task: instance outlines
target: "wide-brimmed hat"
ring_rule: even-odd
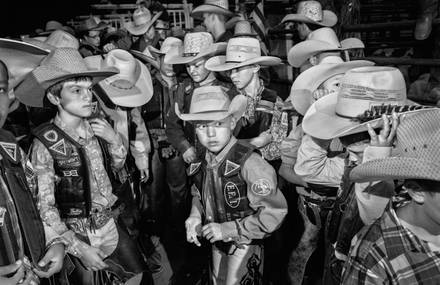
[[[329,52],[333,51],[340,52],[346,50],[359,48],[363,48],[365,47],[363,43],[360,39],[354,38],[348,38],[340,42],[339,41],[336,34],[334,30],[330,28],[321,28],[314,31],[310,34],[308,39],[299,43],[295,45],[289,50],[288,55],[288,61],[291,66],[295,67],[299,67],[305,63],[309,58],[320,53],[325,52]]]
[[[313,96],[313,92],[324,82],[333,76],[345,74],[349,69],[366,66],[372,66],[376,63],[370,61],[360,60],[345,62],[341,59],[341,63],[329,63],[316,65],[299,74],[293,83],[291,89],[290,94],[286,101],[290,101],[297,112],[304,116],[308,109],[316,100]]]
[[[329,10],[322,10],[321,4],[317,1],[302,1],[298,3],[297,9],[297,13],[293,14],[288,14],[282,19],[282,23],[287,22],[299,22],[313,24],[321,26],[331,27],[335,25],[338,19],[335,13]]]
[[[224,88],[220,86],[205,86],[194,89],[190,105],[190,109],[188,114],[183,114],[180,112],[177,102],[175,105],[175,111],[178,117],[184,121],[216,121],[221,120],[231,115],[238,119],[243,115],[246,109],[247,99],[244,95],[239,94],[234,97],[232,101],[229,98]]]
[[[91,77],[94,84],[107,77],[116,74],[118,71],[114,68],[102,70],[89,70],[84,60],[78,51],[78,50],[71,48],[58,48],[53,51],[41,61],[40,65],[27,75],[23,81],[16,87],[15,92],[16,97],[23,103],[26,105],[34,107],[43,107],[43,101],[47,89],[58,82],[72,78],[86,76]]]
[[[236,37],[230,39],[228,42],[226,52],[226,56],[218,56],[211,58],[206,62],[205,67],[209,70],[218,72],[219,71],[225,71],[249,65],[257,64],[263,67],[268,66],[273,66],[281,64],[281,59],[273,56],[261,56],[261,50],[260,43],[258,39],[250,37]]]
[[[61,48],[61,47],[79,49],[79,43],[78,39],[69,33],[62,30],[55,30],[46,38],[42,41],[35,38],[24,38],[23,41],[37,46],[48,51],[48,52],[52,51],[57,48]]]
[[[39,65],[42,60],[49,54],[49,51],[43,49],[38,46],[23,42],[9,39],[0,38],[0,58],[6,65],[8,69],[9,75],[9,80],[8,84],[10,90],[14,88],[23,80],[26,75]]]
[[[38,31],[37,34],[43,36],[48,35],[54,31],[57,30],[63,30],[64,28],[64,27],[60,22],[53,20],[49,20],[51,21],[46,22],[45,29],[44,31]]]
[[[152,66],[157,69],[160,69],[160,63],[153,55],[148,48],[145,48],[143,52],[142,52],[135,50],[129,50],[130,53],[137,59],[146,64],[150,64]]]
[[[99,31],[104,30],[109,25],[102,21],[98,21],[96,17],[94,16],[90,16],[90,17],[82,21],[79,26],[78,29],[79,32],[91,31],[94,30]]]
[[[389,67],[370,66],[356,68],[349,70],[345,74],[340,80],[340,88],[339,92],[327,95],[319,99],[311,105],[304,117],[302,124],[305,133],[317,138],[324,139],[330,139],[360,132],[367,131],[367,126],[368,122],[373,128],[379,127],[382,123],[381,114],[384,112],[391,115],[392,110],[401,111],[412,110],[413,103],[407,99],[405,82],[402,74],[397,68]],[[400,109],[396,106],[407,106],[407,108]]]
[[[231,17],[235,14],[229,10],[229,7],[228,0],[205,0],[204,4],[201,5],[195,8],[191,13],[191,17],[199,19],[202,19],[204,13],[211,13],[223,15],[227,17]]]
[[[440,109],[436,108],[418,110],[418,112],[410,113],[400,116],[396,135],[394,152],[396,156],[380,159],[372,160],[357,166],[350,172],[350,180],[357,182],[388,180],[418,179],[440,181]]]
[[[146,8],[142,6],[135,10],[132,16],[133,21],[124,23],[124,26],[131,34],[136,35],[141,35],[145,34],[148,30],[160,16],[163,12],[159,12],[153,16],[152,16],[150,11]]]
[[[252,29],[251,24],[249,21],[245,20],[239,20],[235,25],[233,38],[234,37],[256,37],[257,35]]]
[[[147,103],[153,97],[153,87],[150,73],[145,65],[141,62],[133,57],[129,52],[121,49],[114,49],[107,54],[104,59],[100,56],[94,56],[86,57],[85,60],[88,67],[93,70],[107,68],[116,68],[120,72],[117,74],[109,77],[103,80],[98,84],[104,91],[110,100],[116,105],[124,107],[138,107]]]
[[[179,64],[188,64],[199,60],[205,57],[210,57],[225,52],[227,44],[225,43],[215,43],[211,34],[206,32],[195,32],[185,34],[183,45],[183,50],[178,54],[166,54],[164,60],[165,63],[174,65]]]
[[[183,49],[183,41],[175,37],[167,37],[162,44],[160,50],[155,48],[149,45],[142,53],[138,51],[132,50],[130,51],[134,56],[140,60],[145,63],[149,63],[150,64],[157,69],[160,69],[160,63],[157,57],[163,56],[167,54],[174,55],[181,54]]]

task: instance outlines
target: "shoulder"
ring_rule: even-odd
[[[242,170],[242,174],[247,183],[252,187],[256,187],[259,189],[275,189],[277,184],[276,173],[273,167],[257,153],[253,152],[244,163]]]

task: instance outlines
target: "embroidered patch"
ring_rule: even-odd
[[[255,183],[252,184],[251,189],[254,194],[261,196],[265,196],[269,195],[271,190],[270,183],[267,179],[260,178],[262,179],[258,179]]]
[[[0,142],[1,147],[2,147],[9,157],[10,157],[15,161],[16,161],[17,153],[17,145],[13,143]]]
[[[63,171],[63,176],[66,177],[78,177],[79,175],[77,171],[78,170],[66,170],[68,171]]]
[[[57,132],[53,130],[50,130],[46,132],[43,135],[43,136],[47,141],[52,142],[56,142],[58,140],[58,136]]]
[[[197,162],[199,163],[192,163],[190,164],[189,175],[193,175],[199,168],[201,164],[201,162]]]
[[[70,208],[69,211],[69,215],[72,216],[77,216],[81,214],[82,212],[82,210],[80,209],[74,208]]]
[[[240,168],[240,165],[237,164],[228,160],[226,162],[225,171],[224,175],[226,176],[236,170]]]
[[[55,144],[50,147],[50,149],[54,151],[63,155],[66,155],[66,147],[64,139],[62,139]]]
[[[240,202],[240,193],[238,188],[236,184],[232,182],[227,182],[225,186],[224,187],[224,195],[226,203],[232,208],[236,208],[239,206]]]
[[[7,212],[6,208],[2,207],[0,207],[0,227],[4,225],[5,217],[6,212]]]

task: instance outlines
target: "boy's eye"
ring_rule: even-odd
[[[205,124],[197,124],[197,126],[195,126],[199,129],[203,129],[206,128],[207,125]]]
[[[217,127],[222,127],[223,126],[223,122],[215,122],[214,126]]]

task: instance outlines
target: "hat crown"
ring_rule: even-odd
[[[323,15],[322,8],[321,4],[317,1],[302,1],[298,3],[297,13],[305,16],[312,20],[317,22],[321,22],[323,19]]]
[[[179,39],[175,37],[167,37],[163,42],[161,46],[160,52],[165,54],[171,52],[174,54],[181,54],[183,47],[183,42]]]
[[[152,17],[151,13],[148,9],[144,7],[140,7],[134,11],[132,18],[133,18],[133,22],[135,26],[139,26],[145,24],[150,21],[151,21]]]
[[[57,48],[71,48],[78,49],[79,47],[79,43],[78,39],[69,33],[66,32],[61,30],[57,30],[53,32],[52,32],[45,41],[45,43],[46,43]]]
[[[78,50],[73,48],[58,48],[53,51],[46,57],[43,60],[40,65],[42,67],[46,67],[46,68],[55,70],[62,71],[68,74],[73,73],[80,73],[84,72],[89,71],[84,60]]]
[[[98,23],[99,24],[95,17],[91,16],[83,21],[80,26],[80,29],[84,31],[92,30],[98,27]]]
[[[228,111],[230,103],[229,97],[227,95],[223,90],[221,86],[205,86],[194,89],[193,93],[189,112],[190,114],[211,112]]]
[[[407,99],[405,82],[402,74],[397,68],[389,67],[369,66],[371,67],[360,67],[349,70],[340,80],[340,89],[338,95],[336,107],[336,115],[347,118],[355,118],[371,108],[372,106],[389,105],[405,105]]]
[[[252,34],[252,28],[250,22],[245,20],[241,20],[237,22],[235,26],[234,33],[235,35],[246,34]]]
[[[63,26],[60,22],[52,20],[47,22],[45,27],[45,31],[53,31],[58,29],[62,29],[63,27]]]
[[[260,43],[257,38],[243,37],[237,37],[235,38],[231,38],[228,42],[226,53],[226,62],[243,62],[251,59],[256,58],[261,56],[261,52]]]
[[[106,79],[106,80],[111,81],[114,79],[124,79],[128,81],[133,84],[135,84],[139,76],[139,72],[136,59],[127,51],[120,49],[114,49],[109,52],[103,62],[104,67],[114,67],[118,69],[119,73],[113,76]]]
[[[212,5],[220,7],[224,9],[229,10],[229,8],[228,1],[226,0],[205,0],[205,2],[204,4]]]
[[[316,30],[310,33],[308,40],[316,40],[326,42],[332,45],[336,48],[341,48],[341,45],[337,36],[335,32],[332,28],[324,27]]]
[[[183,56],[193,56],[208,48],[214,43],[213,38],[211,34],[206,32],[197,32],[195,33],[187,33],[184,38],[183,47]]]

